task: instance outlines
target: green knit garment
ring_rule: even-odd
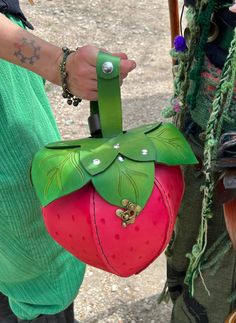
[[[54,314],[63,310],[72,303],[77,294],[83,279],[85,269],[85,265],[63,249],[50,237],[45,228],[40,206],[30,181],[30,170],[32,158],[36,152],[46,144],[60,139],[57,127],[45,92],[43,78],[25,69],[0,59],[0,154],[1,158],[0,167],[0,280],[0,291],[9,297],[10,305],[15,314],[20,318],[26,320],[31,320],[42,314]],[[23,27],[21,20],[8,16],[12,21]]]
[[[191,110],[190,111],[191,116],[194,121],[205,131],[207,126],[208,121],[212,112],[212,103],[214,99],[218,85],[219,85],[222,71],[218,68],[213,65],[206,57],[203,65],[201,73],[201,82],[198,93],[196,99],[196,108]],[[231,130],[235,130],[236,112],[236,97],[234,93],[232,100],[231,99],[229,109],[226,120],[223,123],[223,127],[224,133]],[[191,86],[190,89],[191,92]]]

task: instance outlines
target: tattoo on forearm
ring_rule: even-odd
[[[40,51],[41,47],[36,45],[36,44],[35,40],[28,40],[25,38],[23,38],[21,42],[15,44],[16,51],[14,53],[15,56],[19,59],[22,64],[27,64],[34,65],[35,62],[40,59]]]

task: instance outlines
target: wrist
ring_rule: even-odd
[[[71,57],[72,56],[71,54],[75,52],[74,50],[71,50],[66,47],[64,47],[62,48],[63,56],[62,54],[62,59],[59,66],[60,72],[61,83],[62,89],[62,97],[66,99],[67,99],[67,103],[70,105],[73,104],[74,106],[78,106],[78,105],[81,101],[81,99],[70,92],[68,83],[68,79],[69,75],[67,69],[67,65],[69,57],[70,56]]]
[[[55,47],[53,50],[50,67],[51,69],[47,78],[46,79],[52,83],[60,86],[62,85],[61,81],[60,66],[61,63],[63,58],[63,52],[61,48],[59,47],[53,46]]]

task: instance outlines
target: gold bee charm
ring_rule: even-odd
[[[31,5],[34,5],[34,0],[28,0]]]
[[[133,203],[126,199],[125,198],[122,202],[122,205],[128,210],[122,210],[120,209],[116,210],[116,214],[122,221],[122,225],[123,227],[127,227],[127,225],[135,223],[136,217],[138,216],[142,209],[139,205]]]

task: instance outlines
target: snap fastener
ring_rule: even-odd
[[[93,162],[94,165],[97,166],[102,162],[98,159],[94,159]]]
[[[102,69],[103,73],[107,74],[111,74],[112,73],[114,68],[112,62],[105,62],[104,64],[103,62]]]

